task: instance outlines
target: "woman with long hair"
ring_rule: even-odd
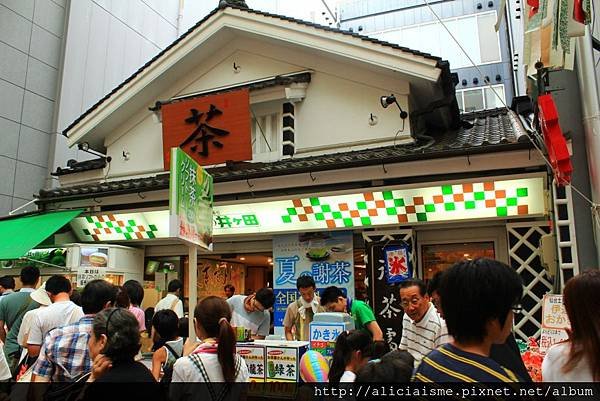
[[[600,270],[588,270],[570,279],[565,286],[563,293],[563,301],[571,326],[569,333],[569,337],[567,341],[556,344],[548,350],[542,365],[542,376],[544,382],[587,382],[600,381],[600,312]]]
[[[209,399],[206,394],[201,394],[203,389],[217,395],[220,391],[228,391],[227,399],[237,399],[235,395],[229,392],[230,387],[221,387],[215,391],[211,383],[236,382],[249,382],[249,376],[248,369],[243,358],[236,354],[236,338],[234,330],[230,323],[231,317],[231,310],[227,302],[220,297],[210,296],[200,301],[194,311],[194,324],[196,336],[202,341],[191,354],[176,361],[173,370],[172,383],[170,387],[170,396],[173,401],[196,399]],[[197,387],[183,383],[192,383],[194,382],[205,382],[207,386]]]
[[[357,373],[362,367],[366,365],[373,352],[373,342],[370,335],[362,331],[356,330],[342,332],[337,338],[335,348],[333,353],[329,375],[329,383],[334,384],[338,384],[342,382],[354,382]]]

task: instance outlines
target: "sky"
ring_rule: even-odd
[[[322,0],[245,0],[249,7],[258,10],[282,15],[327,25],[333,21],[328,14]],[[185,29],[189,28],[211,11],[218,5],[219,0],[185,0],[184,5],[184,23]],[[325,0],[332,12],[335,12],[337,4],[344,0]],[[329,16],[329,20],[324,19]]]

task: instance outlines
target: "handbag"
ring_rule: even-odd
[[[43,400],[46,401],[73,401],[77,399],[85,388],[87,381],[91,374],[91,371],[77,376],[72,382],[66,383],[52,383],[44,395]]]

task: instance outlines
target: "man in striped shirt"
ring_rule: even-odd
[[[401,350],[406,350],[415,358],[415,367],[419,365],[423,357],[439,346],[449,342],[445,321],[440,317],[426,292],[426,287],[424,281],[414,278],[402,282],[400,286],[400,304],[404,311],[402,336],[399,348]]]
[[[423,358],[415,373],[413,380],[419,382],[478,382],[482,383],[501,382],[516,382],[520,380],[512,371],[490,358],[491,345],[504,343],[511,332],[514,312],[520,309],[520,300],[522,296],[522,282],[515,270],[501,262],[488,259],[478,259],[473,261],[465,261],[457,263],[444,272],[441,278],[439,293],[443,312],[452,341],[433,351]]]

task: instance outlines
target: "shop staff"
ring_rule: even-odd
[[[324,312],[325,310],[320,304],[318,295],[316,295],[316,285],[314,279],[310,276],[300,276],[297,280],[296,285],[301,297],[288,305],[283,322],[286,340],[309,341],[309,326],[313,319],[314,313]]]
[[[226,300],[231,309],[232,313],[231,325],[235,327],[242,327],[251,331],[252,338],[257,339],[263,339],[269,334],[270,328],[270,313],[268,309],[272,307],[274,303],[274,295],[272,289],[268,288],[261,288],[257,293],[248,296],[236,295]]]
[[[383,341],[383,333],[375,318],[373,311],[365,302],[344,297],[342,290],[334,286],[330,286],[325,289],[321,295],[320,303],[327,311],[336,312],[349,313],[354,319],[356,329],[365,331],[371,334],[373,341]]]
[[[182,281],[175,279],[170,281],[168,285],[168,294],[157,303],[155,307],[155,312],[166,309],[169,309],[173,311],[177,314],[178,318],[184,317],[183,304],[180,298],[181,293],[183,286]]]

